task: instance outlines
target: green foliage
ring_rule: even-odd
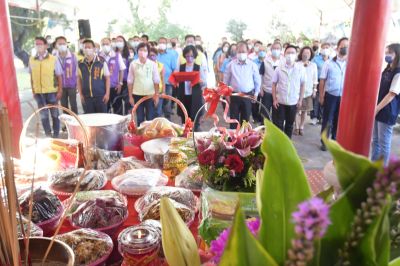
[[[259,190],[261,194],[260,199],[262,206],[260,215],[262,219],[262,223],[259,238],[263,246],[281,266],[286,260],[287,251],[291,245],[291,241],[295,236],[294,227],[291,214],[296,210],[299,203],[311,197],[311,191],[302,165],[299,157],[290,139],[280,130],[269,121],[265,119],[266,131],[263,143],[261,148],[266,158],[263,173],[262,188]]]
[[[279,16],[275,15],[274,17],[273,15],[269,28],[269,35],[274,37],[272,38],[278,38],[280,39],[282,43],[294,43],[296,42],[296,38],[290,26],[282,21],[282,20]]]
[[[230,19],[227,24],[226,31],[231,34],[231,38],[234,42],[238,42],[243,40],[244,38],[244,33],[247,28],[247,24],[239,20],[234,19]]]
[[[158,14],[157,21],[153,21],[141,15],[141,9],[143,6],[144,1],[138,0],[128,0],[129,7],[131,12],[132,22],[126,23],[122,28],[122,32],[130,37],[137,35],[145,34],[149,35],[151,40],[157,40],[161,37],[177,37],[181,39],[190,30],[183,26],[169,22],[168,17],[168,13],[171,7],[171,0],[162,0],[158,9]]]
[[[221,259],[220,266],[245,266],[252,265],[275,266],[279,266],[251,233],[248,229],[245,223],[244,215],[240,208],[236,212],[234,223],[232,227],[232,233],[231,233],[223,255]]]
[[[392,260],[389,264],[389,266],[400,266],[400,256],[399,258]]]

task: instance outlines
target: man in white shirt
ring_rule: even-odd
[[[297,108],[301,108],[305,88],[306,74],[304,66],[301,64],[295,63],[296,57],[296,47],[292,45],[288,45],[285,50],[285,54],[286,64],[277,67],[274,73],[272,81],[273,110],[272,112],[274,124],[283,131],[290,139],[293,132],[293,125],[295,120]]]

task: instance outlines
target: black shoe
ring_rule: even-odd
[[[327,151],[327,149],[325,145],[326,144],[322,144],[320,148],[322,152],[323,151]]]

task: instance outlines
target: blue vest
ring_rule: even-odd
[[[326,79],[326,92],[334,96],[342,96],[346,69],[347,63],[345,65],[342,70],[339,64],[335,60],[331,60],[329,63],[327,76]]]
[[[385,123],[389,125],[393,125],[395,124],[400,111],[400,96],[398,95],[388,104],[377,114],[376,119],[377,121]],[[383,100],[384,97],[389,93],[391,85],[393,79],[396,74],[400,73],[400,66],[392,70],[388,67],[383,71],[381,79],[379,92],[378,99],[378,103]]]
[[[82,77],[82,92],[83,96],[88,97],[103,97],[106,92],[105,79],[103,71],[104,63],[103,59],[96,56],[90,67],[87,63],[85,59],[81,60],[79,63],[79,67]]]

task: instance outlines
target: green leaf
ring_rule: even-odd
[[[400,256],[399,258],[392,260],[389,264],[389,266],[400,266]]]
[[[229,239],[219,265],[222,266],[244,266],[253,265],[274,266],[278,266],[278,265],[247,228],[242,210],[239,207],[236,212],[235,218],[233,226],[231,230]]]
[[[311,191],[300,159],[290,139],[280,130],[269,121],[265,119],[266,132],[261,149],[266,158],[264,166],[264,174],[262,180],[260,180],[262,185],[261,189],[257,190],[261,208],[260,215],[262,219],[262,223],[259,235],[260,242],[273,258],[282,266],[286,260],[287,251],[291,246],[291,241],[295,236],[294,227],[291,214],[296,210],[299,203],[311,197]]]
[[[333,141],[325,140],[326,145],[332,154],[339,179],[344,191],[338,200],[331,206],[329,215],[331,220],[332,225],[328,227],[327,232],[321,242],[321,252],[319,264],[325,266],[334,265],[338,260],[338,250],[343,247],[345,241],[350,232],[356,210],[360,207],[361,203],[365,201],[367,197],[366,189],[372,186],[373,182],[376,178],[376,174],[382,163],[373,163],[364,157],[345,151],[340,145]]]
[[[384,266],[388,265],[389,261],[390,253],[389,219],[388,215],[391,204],[390,201],[391,201],[389,196],[386,201],[389,202],[385,205],[380,215],[375,218],[368,228],[364,237],[362,238],[360,243],[355,251],[355,256],[351,258],[356,264],[365,265],[375,265]]]

